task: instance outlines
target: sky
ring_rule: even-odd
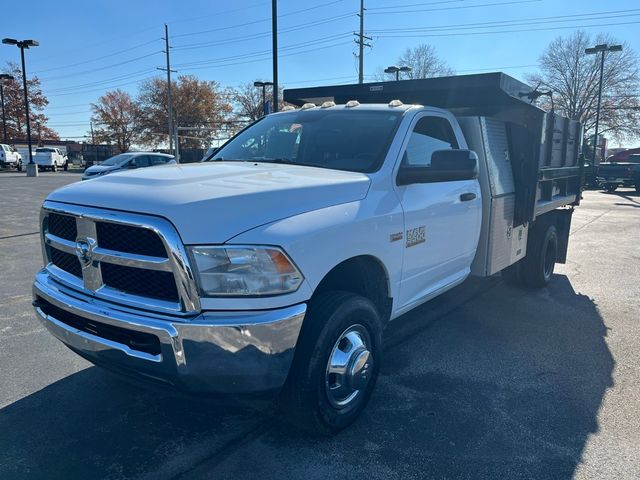
[[[120,88],[135,94],[140,81],[155,75],[164,75],[157,67],[165,67],[164,42],[164,23],[168,23],[172,69],[231,87],[259,79],[271,80],[271,0],[182,0],[178,1],[158,0],[32,0],[28,2],[4,2],[1,36],[22,39],[37,39],[41,45],[26,52],[28,79],[37,74],[50,103],[45,112],[50,118],[49,124],[64,138],[83,140],[89,131],[90,105],[109,89]],[[608,32],[640,53],[640,3],[635,0],[450,0],[365,0],[365,34],[372,38],[364,56],[365,81],[372,81],[382,68],[393,64],[405,49],[425,42],[432,46],[457,74],[503,71],[522,80],[535,69],[539,56],[552,40],[581,28],[591,33]],[[357,82],[357,49],[353,34],[359,27],[359,0],[278,0],[279,58],[279,81],[285,88]],[[10,61],[19,62],[19,49],[0,44],[0,70]]]

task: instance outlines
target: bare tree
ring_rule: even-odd
[[[420,44],[412,48],[408,47],[401,56],[396,59],[396,66],[407,66],[412,68],[411,72],[403,73],[401,78],[410,79],[418,79],[453,75],[454,71],[447,65],[445,61],[438,56],[434,46],[427,44]],[[390,80],[395,79],[395,74],[386,74],[381,71],[377,76],[381,80]]]
[[[137,105],[129,94],[118,89],[113,91],[109,91],[99,98],[98,102],[91,105],[92,111],[92,121],[96,127],[94,133],[98,141],[112,144],[116,144],[120,151],[124,152],[128,151],[132,144],[140,138],[140,111]]]
[[[611,35],[599,34],[595,38],[583,31],[577,31],[568,37],[558,37],[550,44],[539,59],[540,72],[527,77],[532,85],[541,85],[553,91],[555,109],[562,114],[583,123],[585,134],[593,134],[595,126],[601,55],[586,55],[584,50],[597,44],[619,44]],[[640,81],[636,55],[629,45],[623,43],[623,52],[606,54],[603,78],[603,90],[599,133],[607,133],[618,139],[640,135]],[[550,104],[543,103],[542,108],[550,108]]]
[[[237,106],[236,110],[239,117],[247,120],[254,121],[263,116],[263,112],[262,89],[258,87],[254,86],[254,82],[249,82],[239,86],[234,91],[233,99]],[[267,86],[265,94],[265,99],[273,104],[273,86]],[[283,89],[279,88],[280,109],[287,104],[282,101],[283,95]]]

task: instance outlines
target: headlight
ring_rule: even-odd
[[[193,261],[198,279],[199,288],[201,296],[259,296],[283,294],[293,292],[298,289],[303,280],[303,276],[296,267],[282,251],[275,247],[238,246],[193,246],[188,248]]]

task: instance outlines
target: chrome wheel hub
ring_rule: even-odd
[[[341,334],[335,344],[329,357],[326,371],[325,382],[327,397],[331,405],[337,408],[345,408],[356,399],[367,386],[372,376],[374,359],[371,350],[371,340],[366,328],[361,325],[353,325]]]

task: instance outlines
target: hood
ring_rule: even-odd
[[[118,165],[94,165],[84,170],[84,175],[96,175],[100,173],[104,173],[110,171],[121,169],[122,167]]]
[[[88,182],[80,182],[63,187],[49,195],[48,200],[60,202],[162,216],[172,222],[186,244],[222,243],[237,235],[254,227],[313,210],[363,199],[368,191],[370,180],[366,174],[292,165],[242,162],[213,162],[207,163],[155,167],[122,172],[117,175],[107,175]]]

